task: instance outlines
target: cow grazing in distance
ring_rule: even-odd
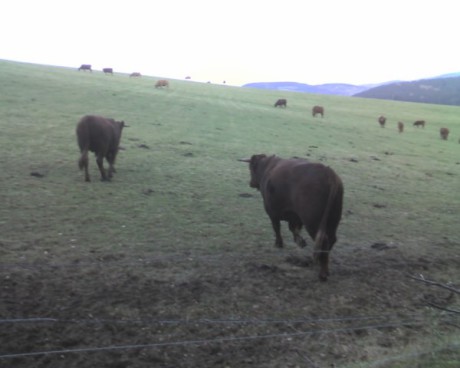
[[[322,118],[324,115],[324,108],[321,106],[319,106],[317,105],[312,108],[312,116],[315,117],[316,117],[317,114],[320,114]]]
[[[274,107],[282,107],[286,108],[287,106],[287,100],[285,99],[279,99],[275,102]]]
[[[103,73],[105,74],[109,74],[113,75],[113,69],[111,68],[103,68]]]
[[[425,121],[423,120],[418,120],[414,122],[413,125],[417,127],[418,127],[422,126],[424,129],[425,125]]]
[[[141,73],[137,72],[134,72],[129,75],[130,79],[132,77],[136,78],[137,77],[141,77]]]
[[[307,242],[299,235],[303,226],[315,242],[314,257],[320,263],[319,279],[326,282],[329,273],[328,266],[329,254],[336,240],[336,231],[341,219],[344,189],[340,177],[330,168],[320,163],[313,163],[300,158],[284,159],[273,155],[257,154],[248,159],[239,160],[249,163],[250,177],[250,186],[260,191],[264,202],[264,208],[271,221],[275,236],[275,246],[283,248],[283,242],[280,231],[280,221],[287,221],[296,243],[301,247],[305,247]]]
[[[115,170],[114,165],[117,153],[119,148],[119,144],[123,128],[127,125],[122,121],[116,121],[112,119],[93,115],[86,115],[78,122],[76,130],[78,144],[81,152],[81,156],[78,163],[80,169],[85,169],[85,181],[90,182],[90,177],[88,171],[88,155],[89,151],[94,152],[96,156],[96,160],[101,176],[101,180],[105,181],[111,179]],[[105,157],[109,164],[108,175],[103,166],[103,161]]]
[[[78,71],[82,70],[85,71],[90,70],[88,71],[92,72],[92,68],[90,64],[82,64],[78,69]]]
[[[446,140],[448,139],[449,131],[449,129],[447,128],[440,128],[440,135],[441,139]]]
[[[386,117],[382,116],[381,115],[378,119],[378,121],[381,127],[384,128],[385,126],[386,121]]]
[[[402,133],[404,130],[404,123],[399,121],[398,124],[397,123],[399,133]]]
[[[166,80],[158,80],[155,85],[155,88],[164,87],[168,87],[169,89],[169,82]]]

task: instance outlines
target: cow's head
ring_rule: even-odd
[[[249,182],[250,187],[255,188],[259,190],[260,188],[260,176],[259,169],[261,161],[268,157],[264,154],[256,154],[258,155],[254,155],[249,159],[240,159],[239,161],[245,162],[249,163],[250,177],[251,175],[250,184]]]

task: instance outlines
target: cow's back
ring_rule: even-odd
[[[77,131],[78,143],[81,150],[87,149],[93,152],[106,151],[113,142],[114,129],[112,121],[101,116],[87,115],[80,120],[77,126]]]
[[[310,235],[314,238],[322,219],[327,205],[331,204],[330,215],[331,228],[336,228],[341,218],[343,197],[343,185],[339,176],[330,168],[320,163],[313,163],[298,159],[281,160],[270,172],[265,182],[264,195],[264,199],[268,202],[269,210],[280,213],[283,220],[288,213],[295,213],[302,221]]]

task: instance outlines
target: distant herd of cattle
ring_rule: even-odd
[[[315,117],[318,113],[324,118],[324,107],[316,105],[312,109],[312,116]],[[440,135],[441,139],[446,140],[448,139],[449,132],[450,132],[448,128],[442,127],[440,130]],[[287,100],[283,98],[284,99],[279,99],[275,102],[274,107],[282,107],[287,108]],[[384,128],[387,120],[385,116],[379,116],[377,120],[381,127]],[[413,123],[413,126],[418,127],[424,128],[426,124],[425,120],[418,120]],[[397,127],[400,134],[404,131],[404,123],[398,120]],[[459,142],[460,144],[460,139]]]
[[[441,128],[440,129],[440,135],[441,139],[446,140],[448,139],[449,132],[450,132],[448,128],[443,127]],[[424,128],[426,124],[425,120],[418,120],[413,123],[413,126],[417,127],[421,127]],[[381,116],[377,119],[381,127],[384,128],[386,123],[386,118],[385,116]],[[400,121],[399,120],[397,124],[398,130],[401,134],[404,130],[404,123]]]

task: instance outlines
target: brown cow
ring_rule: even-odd
[[[77,125],[76,131],[78,144],[81,152],[81,156],[78,163],[80,169],[85,169],[85,181],[90,182],[90,177],[88,171],[88,152],[91,151],[95,153],[98,167],[101,174],[101,180],[105,181],[110,179],[115,171],[114,164],[119,147],[119,144],[123,128],[126,126],[124,122],[98,116],[90,115],[86,115],[81,119]],[[103,161],[105,157],[109,164],[108,176],[103,166]]]
[[[422,126],[424,129],[425,125],[425,121],[423,120],[420,120],[416,121],[412,124],[417,127]]]
[[[134,72],[130,74],[129,77],[141,77],[141,73],[137,72]]]
[[[274,107],[282,107],[286,108],[287,106],[287,100],[285,99],[279,99],[275,102]]]
[[[283,248],[283,242],[280,231],[280,221],[287,221],[296,243],[301,247],[305,247],[307,242],[299,235],[303,225],[311,238],[315,240],[314,257],[320,264],[319,279],[326,282],[329,273],[328,266],[329,254],[336,240],[336,231],[341,219],[344,189],[340,177],[330,168],[320,163],[313,163],[300,158],[284,159],[273,155],[257,154],[248,159],[239,160],[249,163],[250,175],[250,186],[259,190],[263,198],[265,210],[271,221],[275,234],[275,246]]]
[[[103,68],[104,75],[105,74],[109,74],[113,75],[113,69],[111,68]]]
[[[324,113],[324,108],[321,106],[320,106],[317,105],[312,108],[312,116],[315,117],[316,117],[317,114],[321,114],[321,117],[323,117]]]
[[[404,130],[404,123],[399,121],[397,127],[398,125],[398,129],[399,133],[402,133]]]
[[[83,71],[90,70],[88,71],[92,72],[92,69],[90,64],[82,64],[78,69],[78,71],[83,70]]]
[[[449,131],[449,129],[447,128],[440,128],[440,135],[441,139],[446,140],[448,139]]]
[[[155,88],[164,87],[168,87],[169,89],[169,82],[166,80],[158,80],[155,85]]]
[[[385,126],[386,121],[386,117],[382,116],[381,115],[378,119],[378,121],[381,127],[384,128]]]

